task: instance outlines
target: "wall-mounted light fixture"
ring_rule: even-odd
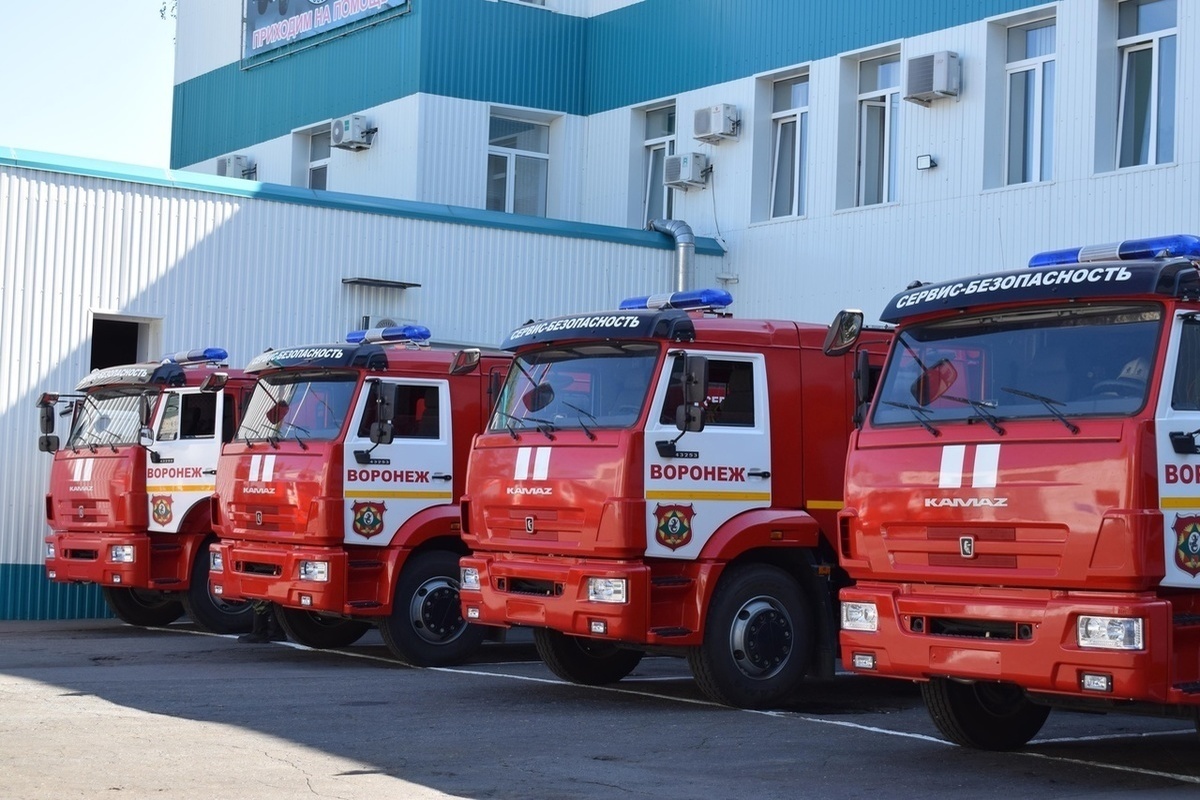
[[[927,154],[917,156],[917,162],[916,166],[918,170],[928,170],[936,167],[937,163],[932,156]]]

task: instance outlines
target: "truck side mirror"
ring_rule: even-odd
[[[676,428],[682,432],[699,432],[704,429],[706,418],[706,409],[701,405],[683,404],[678,407],[676,413]]]
[[[683,380],[683,394],[685,403],[695,405],[703,404],[707,398],[708,379],[707,374],[708,361],[704,356],[685,356]]]
[[[481,357],[481,351],[477,348],[467,348],[457,352],[450,367],[450,375],[462,375],[470,372],[480,363]]]
[[[224,388],[228,380],[228,373],[224,372],[212,372],[200,383],[199,390],[204,393],[214,393]]]
[[[862,331],[864,314],[859,310],[846,309],[838,312],[828,329],[822,348],[824,354],[828,356],[837,356],[848,352],[856,343]]]
[[[60,441],[58,435],[48,434],[39,435],[38,446],[40,452],[52,453],[57,451],[60,446]]]
[[[152,403],[149,395],[144,394],[139,397],[139,414],[140,426],[143,428],[149,428],[152,416]]]
[[[371,424],[369,434],[370,441],[376,445],[390,445],[394,439],[394,419],[397,402],[398,386],[392,383],[376,382],[376,421]]]
[[[53,403],[46,405],[39,402],[39,416],[40,432],[43,434],[53,434],[55,426],[55,412]]]

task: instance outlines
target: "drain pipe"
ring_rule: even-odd
[[[691,287],[695,250],[695,237],[691,228],[687,223],[680,220],[666,219],[653,219],[647,225],[647,230],[652,230],[667,234],[673,237],[676,245],[676,282],[675,291],[685,291]]]

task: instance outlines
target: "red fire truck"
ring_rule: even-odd
[[[894,297],[881,319],[898,324],[895,341],[867,422],[851,439],[846,472],[846,506],[840,517],[841,562],[857,584],[842,590],[841,657],[854,671],[917,680],[938,730],[957,744],[988,749],[1018,748],[1039,732],[1051,707],[1163,714],[1194,720],[1200,707],[1200,259],[1200,237],[1172,236],[1039,254],[1026,270],[976,276],[934,285],[915,285]]]
[[[457,663],[475,651],[487,631],[463,621],[458,600],[458,559],[464,553],[456,498],[461,494],[471,440],[487,420],[494,389],[511,358],[505,353],[430,345],[428,328],[406,325],[351,333],[347,343],[280,349],[258,355],[245,369],[258,380],[239,431],[220,458],[213,514],[220,541],[211,548],[211,589],[218,596],[276,603],[281,624],[292,640],[312,647],[340,647],[353,643],[375,623],[393,655],[408,663],[425,666]]]
[[[212,632],[235,632],[250,629],[250,607],[209,595],[207,544],[214,539],[209,516],[216,464],[221,445],[232,436],[253,381],[225,365],[226,352],[218,347],[181,352],[164,360],[95,370],[78,384],[74,395],[43,394],[38,401],[41,412],[40,450],[55,453],[45,511],[52,533],[44,539],[47,578],[60,583],[97,583],[110,610],[126,623],[144,626],[166,625],[186,612],[199,627]],[[73,421],[64,447],[54,433],[56,407],[63,400]]]
[[[821,352],[825,328],[784,321],[742,320],[717,312],[732,301],[726,291],[700,290],[625,301],[620,310],[558,318],[522,325],[503,344],[516,355],[490,422],[473,447],[463,508],[463,536],[474,554],[462,560],[461,594],[466,618],[489,626],[532,626],[538,653],[555,675],[584,685],[617,681],[631,673],[647,650],[686,656],[699,686],[713,699],[736,706],[771,706],[793,690],[805,674],[832,675],[837,637],[836,590],[844,583],[830,539],[842,501],[841,476],[858,395],[864,399],[872,370],[878,371],[889,334],[864,333],[856,356],[829,360]]]

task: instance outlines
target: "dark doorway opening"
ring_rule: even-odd
[[[90,369],[97,369],[138,362],[140,323],[116,320],[93,319],[91,359]]]

